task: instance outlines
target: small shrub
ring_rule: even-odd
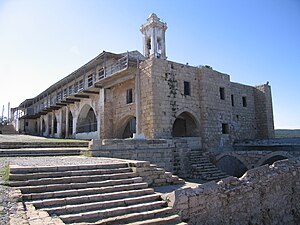
[[[9,165],[5,165],[2,169],[1,171],[2,179],[4,180],[5,184],[7,184],[9,180],[9,178],[10,170]]]

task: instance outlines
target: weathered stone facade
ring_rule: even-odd
[[[144,56],[136,51],[120,54],[104,52],[71,74],[50,87],[35,98],[25,100],[19,107],[19,111],[23,111],[23,115],[19,119],[18,128],[19,132],[52,137],[103,140],[101,139],[127,138],[136,134],[149,139],[181,137],[198,137],[204,149],[218,148],[231,145],[234,141],[243,139],[270,138],[274,136],[272,103],[270,86],[266,84],[254,87],[231,82],[229,75],[218,72],[208,67],[196,67],[178,63],[167,60],[166,55],[165,36],[166,24],[161,22],[155,14],[151,14],[141,30],[144,36]]]
[[[299,224],[300,220],[300,184],[299,180],[300,176],[300,163],[299,158],[275,162],[272,166],[267,165],[250,170],[241,178],[229,177],[222,180],[217,183],[213,181],[193,188],[179,189],[171,193],[165,195],[164,197],[175,210],[189,225],[200,224],[204,224],[208,225],[213,224],[273,224],[288,224],[290,225]]]

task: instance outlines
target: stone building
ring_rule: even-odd
[[[260,85],[255,87],[232,82],[229,75],[214,70],[207,66],[196,67],[167,60],[165,33],[167,29],[167,24],[162,22],[153,12],[140,30],[143,35],[143,54],[134,51],[118,54],[103,51],[96,57],[72,73],[56,83],[35,97],[24,101],[19,105],[18,110],[23,113],[19,119],[17,128],[19,132],[50,137],[88,139],[107,139],[132,137],[152,139],[168,139],[174,137],[199,137],[204,148],[216,147],[230,145],[236,140],[270,138],[274,137],[274,129],[271,90],[268,84]]]

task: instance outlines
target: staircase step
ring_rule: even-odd
[[[94,181],[99,181],[104,180],[115,179],[132,178],[136,176],[136,173],[130,172],[128,173],[108,174],[101,175],[83,176],[62,177],[58,178],[44,178],[35,180],[19,181],[14,181],[10,182],[10,185],[14,187],[23,186],[32,186],[41,185],[70,183],[82,183]]]
[[[106,209],[114,207],[123,207],[136,204],[145,203],[153,201],[160,200],[161,198],[159,194],[154,193],[154,194],[140,196],[127,198],[119,199],[115,200],[111,200],[100,202],[87,203],[75,205],[68,205],[59,207],[45,208],[42,209],[46,211],[50,214],[62,215],[65,214],[73,214],[78,213],[84,211],[90,211],[95,210]]]
[[[158,217],[146,220],[140,221],[135,222],[126,224],[127,225],[160,225],[173,224],[177,224],[181,222],[180,216],[178,215],[171,215],[163,217]]]
[[[131,213],[120,216],[111,217],[104,219],[98,221],[93,223],[80,223],[80,225],[108,225],[123,224],[132,221],[144,220],[147,219],[164,215],[170,214],[172,213],[172,209],[171,207],[168,207],[159,209],[145,211],[143,212]]]
[[[105,169],[85,170],[66,171],[58,172],[43,172],[39,173],[21,174],[10,174],[10,180],[13,181],[17,181],[15,180],[21,181],[28,180],[45,178],[64,177],[78,176],[87,175],[100,175],[104,174],[121,173],[126,173],[131,172],[131,168],[126,167],[126,168]]]
[[[128,167],[128,163],[115,163],[111,164],[95,164],[75,165],[70,165],[50,166],[43,166],[39,167],[31,166],[19,166],[11,165],[10,168],[10,172],[14,174],[38,173],[47,172],[61,172],[66,171],[85,170],[104,169],[126,168]]]
[[[111,200],[137,196],[145,195],[154,193],[154,190],[151,188],[145,188],[147,189],[133,190],[118,191],[111,193],[105,193],[90,195],[79,196],[63,198],[46,199],[42,200],[38,200],[30,201],[29,203],[33,204],[35,207],[40,208],[52,207],[64,205],[84,204],[85,203],[101,201]]]
[[[122,214],[129,213],[138,212],[151,210],[160,208],[165,207],[167,203],[164,201],[154,201],[156,202],[145,203],[132,205],[124,207],[119,207],[108,209],[93,211],[86,212],[77,214],[69,214],[60,216],[61,219],[66,223],[91,222],[95,222],[93,221],[106,218],[113,216],[124,215]]]
[[[142,178],[140,177],[136,177],[132,178],[116,180],[107,180],[95,182],[79,183],[56,184],[55,184],[36,186],[30,186],[18,187],[21,191],[23,194],[36,193],[47,192],[63,190],[80,189],[92,187],[103,187],[116,185],[127,184],[142,182]]]
[[[35,193],[22,195],[23,200],[27,200],[46,199],[52,198],[67,197],[72,197],[82,195],[89,195],[97,193],[103,193],[120,191],[127,190],[133,190],[147,188],[149,184],[145,183],[135,183],[133,184],[117,185],[97,188],[93,187],[93,188],[78,189],[72,190],[66,190],[51,192]]]

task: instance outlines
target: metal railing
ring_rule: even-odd
[[[36,114],[44,110],[51,105],[53,105],[61,101],[66,99],[68,97],[88,89],[91,88],[91,85],[88,85],[91,80],[89,80],[89,76],[85,77],[86,78],[75,82],[74,84],[58,88],[57,90],[53,91],[53,93],[37,101],[33,104],[34,114]],[[115,74],[123,70],[128,68],[129,62],[129,54],[128,54],[123,57],[119,59],[114,63],[112,65],[104,66],[102,70],[99,70],[98,74],[94,74],[94,77],[93,84],[99,81]]]

